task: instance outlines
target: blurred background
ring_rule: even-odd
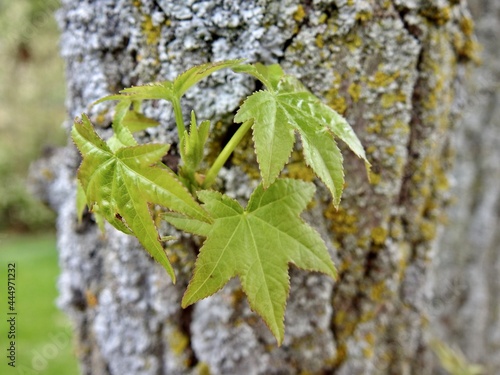
[[[17,358],[16,369],[7,368],[4,356],[0,367],[13,371],[11,373],[69,375],[78,373],[72,342],[71,328],[64,314],[58,310],[55,303],[57,295],[56,285],[58,272],[55,232],[55,216],[50,210],[30,195],[26,186],[26,177],[30,163],[48,149],[66,143],[66,135],[61,125],[65,117],[64,99],[65,95],[64,66],[58,52],[59,31],[53,13],[59,6],[59,0],[0,0],[0,268],[0,282],[3,286],[7,276],[7,263],[16,262],[16,309],[18,313],[17,326]],[[2,354],[5,350],[4,341],[7,324],[2,317],[0,324]],[[2,286],[0,314],[4,315],[7,307],[7,299]]]

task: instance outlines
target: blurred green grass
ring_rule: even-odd
[[[30,374],[67,375],[78,374],[77,363],[74,353],[74,348],[71,328],[67,318],[56,306],[55,302],[57,295],[56,283],[59,272],[57,261],[56,242],[54,234],[35,235],[10,235],[0,232],[0,285],[2,285],[0,313],[2,317],[0,321],[0,332],[7,332],[7,302],[6,292],[8,263],[16,263],[16,310],[18,314],[16,324],[17,334],[16,341],[17,357],[16,370],[7,366],[7,358],[3,356],[0,364],[1,374]],[[2,337],[2,352],[6,351],[6,340]]]
[[[38,158],[46,147],[62,145],[66,140],[66,135],[61,126],[65,118],[64,100],[65,96],[64,63],[59,56],[59,31],[53,14],[59,5],[59,0],[15,0],[0,0],[0,231],[8,229],[21,231],[32,230],[44,230],[54,226],[54,214],[31,196],[26,189],[26,176],[30,164],[34,159]]]
[[[54,214],[29,194],[26,187],[27,173],[31,162],[39,157],[46,147],[63,145],[68,137],[61,126],[66,116],[64,104],[65,96],[64,63],[59,56],[59,32],[53,13],[59,6],[59,0],[0,0],[0,316],[0,345],[2,353],[6,353],[7,308],[7,263],[16,262],[17,357],[17,367],[13,369],[7,366],[7,357],[2,355],[0,365],[0,374],[36,374],[67,375],[78,374],[77,363],[74,355],[72,332],[67,318],[55,305],[57,294],[56,283],[59,272],[54,231]],[[28,234],[43,231],[47,234]]]

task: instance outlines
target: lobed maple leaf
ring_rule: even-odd
[[[72,131],[72,137],[83,156],[83,161],[78,171],[78,177],[89,207],[102,216],[116,228],[128,234],[134,234],[145,248],[159,263],[163,265],[175,283],[175,274],[161,244],[148,204],[157,204],[201,221],[211,222],[209,216],[168,168],[158,163],[168,150],[170,145],[154,144],[137,145],[112,149],[95,132],[89,119],[84,115],[81,122],[76,121]],[[114,144],[120,139],[130,142],[134,142],[125,131],[126,136],[118,136]]]
[[[241,59],[216,62],[211,62],[198,65],[187,70],[181,74],[172,81],[165,81],[150,83],[144,85],[126,88],[118,94],[111,95],[101,98],[93,104],[96,104],[110,100],[135,100],[140,101],[150,99],[163,99],[171,101],[180,99],[184,95],[187,90],[216,71],[226,68],[231,68],[239,65],[245,60]]]
[[[318,233],[305,223],[299,216],[313,196],[315,189],[313,184],[305,181],[289,179],[278,179],[265,190],[261,183],[253,193],[245,210],[237,201],[215,191],[200,191],[198,195],[205,210],[212,216],[213,224],[169,213],[164,216],[165,220],[182,230],[207,237],[195,264],[194,274],[182,299],[182,306],[186,307],[218,291],[233,277],[238,276],[251,308],[261,316],[277,340],[281,345],[284,335],[284,317],[286,302],[290,290],[288,270],[290,264],[306,270],[321,272],[336,278],[335,268],[324,243]]]
[[[292,151],[295,140],[295,131],[300,135],[305,161],[325,184],[332,194],[334,204],[338,207],[344,184],[344,178],[342,162],[342,156],[334,138],[334,134],[341,139],[369,166],[364,150],[359,140],[346,120],[331,108],[324,104],[310,92],[295,78],[285,74],[278,65],[265,66],[261,64],[243,65],[232,68],[238,72],[244,72],[252,75],[266,85],[267,90],[256,92],[247,98],[234,117],[236,122],[254,121],[253,132],[256,153],[262,176],[264,187],[268,187],[276,179],[287,162]]]

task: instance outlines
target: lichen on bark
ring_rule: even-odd
[[[459,68],[466,62],[473,37],[467,28],[468,12],[465,1],[441,2],[355,1],[223,1],[101,0],[90,2],[63,0],[58,16],[62,31],[61,52],[67,63],[68,97],[67,103],[70,119],[87,111],[103,136],[109,135],[112,111],[108,103],[89,108],[96,99],[127,86],[171,78],[194,64],[243,57],[251,62],[278,63],[302,80],[308,88],[348,119],[362,140],[373,166],[369,183],[362,163],[344,147],[346,186],[340,210],[333,209],[325,188],[317,181],[318,195],[307,217],[323,237],[339,270],[339,281],[293,269],[291,276],[292,287],[286,315],[286,335],[283,347],[276,347],[270,333],[246,303],[236,279],[214,296],[185,311],[180,308],[180,300],[191,271],[200,240],[184,237],[169,249],[179,280],[174,287],[161,269],[139,247],[137,241],[108,227],[103,237],[87,212],[83,225],[77,223],[74,204],[75,172],[79,157],[71,144],[50,162],[57,171],[55,179],[41,184],[59,215],[58,228],[61,268],[59,304],[75,322],[82,373],[91,374],[192,374],[208,371],[214,374],[332,373],[343,374],[429,373],[432,363],[428,346],[423,288],[442,211],[448,200],[449,138],[456,116],[454,110]],[[244,97],[257,87],[251,78],[222,71],[188,92],[184,107],[196,109],[198,119],[210,118],[214,128],[211,149],[217,151],[231,127],[232,116]],[[242,147],[219,177],[218,186],[236,199],[246,200],[255,184],[256,174],[240,166],[249,155]],[[145,113],[161,121],[161,127],[139,133],[141,143],[152,140],[177,144],[172,111],[166,103],[153,102],[144,106]],[[305,172],[297,152],[286,173],[297,176]],[[174,166],[179,157],[172,152]]]

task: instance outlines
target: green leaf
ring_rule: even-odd
[[[85,191],[84,191],[80,181],[78,180],[77,180],[76,201],[76,207],[78,222],[81,223],[82,221],[84,212],[87,205],[87,200],[85,195]]]
[[[169,81],[165,81],[150,83],[149,84],[122,89],[119,94],[110,95],[97,100],[94,105],[105,101],[116,100],[132,100],[136,101],[162,99],[173,101],[175,98],[180,99],[185,93],[189,89],[200,81],[216,71],[226,68],[232,68],[242,63],[243,59],[231,60],[207,63],[192,67],[178,76],[173,82]]]
[[[210,122],[206,120],[201,123],[199,129],[198,127],[194,110],[191,113],[191,121],[189,134],[186,130],[180,142],[180,151],[182,159],[190,171],[195,172],[202,160],[204,155],[205,144],[208,138],[208,134],[210,126]]]
[[[162,264],[175,282],[175,275],[162,247],[149,209],[148,204],[158,204],[198,220],[210,222],[208,215],[195,201],[170,170],[164,166],[157,167],[162,157],[168,151],[169,145],[150,144],[121,148],[115,152],[96,134],[88,118],[84,115],[81,122],[76,122],[72,130],[72,136],[75,143],[83,155],[83,161],[78,171],[78,177],[81,182],[89,207],[93,208],[116,228],[126,233],[133,233],[147,250],[158,262]]]
[[[161,124],[157,121],[147,117],[140,113],[134,110],[131,111],[128,111],[123,121],[123,125],[127,127],[133,133],[141,131],[151,127],[155,127]]]
[[[265,65],[259,63],[254,64],[243,64],[233,67],[232,70],[238,73],[244,73],[252,75],[260,81],[266,86],[269,91],[275,91],[281,78],[284,76],[284,72],[279,64]]]
[[[114,133],[112,137],[107,141],[107,145],[109,146],[112,151],[116,151],[122,148],[132,146],[136,146],[137,143],[128,127],[123,124],[123,122],[127,114],[130,110],[131,100],[123,100],[118,103],[115,109],[115,114],[113,118],[112,126]]]
[[[308,164],[331,191],[335,206],[339,204],[344,182],[342,162],[342,158],[333,136],[339,137],[360,157],[368,164],[364,150],[359,140],[347,122],[332,109],[324,104],[304,87],[297,79],[283,73],[279,67],[272,66],[266,69],[257,65],[255,69],[243,68],[247,72],[262,80],[270,90],[256,92],[248,97],[235,116],[235,122],[243,122],[250,119],[254,119],[253,132],[256,152],[262,176],[264,187],[268,187],[276,179],[286,163],[293,148],[294,139],[294,132],[298,132],[301,136],[305,159]]]
[[[253,129],[253,135],[257,158],[260,168],[264,186],[267,187],[276,179],[288,160],[293,148],[295,140],[294,129],[289,123],[287,114],[280,106],[274,94],[269,91],[259,91],[249,97],[244,103],[237,113],[235,120],[237,122],[243,122],[253,118],[254,122]]]
[[[171,82],[167,81],[150,83],[145,85],[130,87],[120,91],[120,94],[116,94],[107,96],[100,99],[93,103],[93,105],[101,103],[105,101],[116,100],[124,100],[137,101],[161,99],[172,100],[173,94],[173,86]]]
[[[217,62],[213,62],[207,63],[192,67],[180,75],[174,80],[173,85],[173,91],[174,95],[180,98],[184,95],[186,91],[197,83],[211,74],[219,70],[226,68],[232,68],[242,63],[243,59],[239,59],[237,60],[229,60]]]
[[[182,306],[186,307],[218,291],[233,277],[238,276],[252,309],[262,317],[280,345],[284,336],[284,318],[286,303],[290,288],[288,270],[290,263],[302,269],[321,272],[336,278],[335,268],[324,243],[318,233],[302,221],[299,215],[306,207],[313,196],[315,189],[312,183],[290,179],[279,179],[265,190],[261,184],[253,193],[245,210],[238,202],[222,194],[212,191],[202,191],[197,194],[214,221],[209,230],[207,224],[170,215],[165,216],[165,220],[181,229],[208,236],[196,261],[194,273],[182,301]]]

